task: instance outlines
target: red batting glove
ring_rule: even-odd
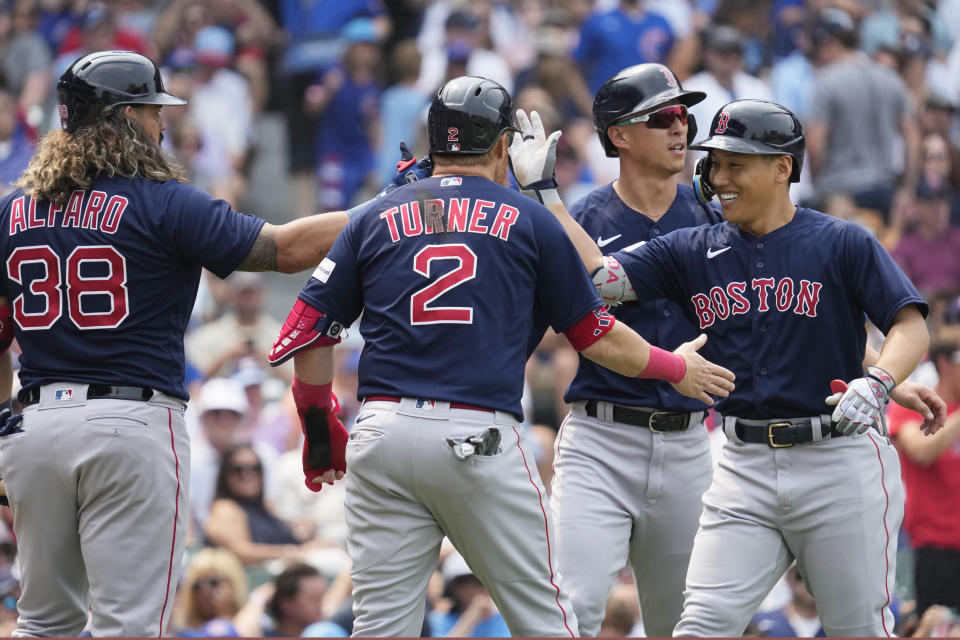
[[[339,404],[331,390],[332,384],[318,385],[309,385],[294,377],[292,390],[297,411],[305,438],[302,454],[302,463],[305,479],[305,484],[311,491],[318,492],[322,489],[323,483],[313,481],[325,472],[332,469],[346,473],[345,454],[348,432],[338,418]]]

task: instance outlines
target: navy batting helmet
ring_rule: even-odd
[[[435,97],[429,110],[428,121],[429,153],[476,155],[484,154],[493,147],[502,132],[515,129],[512,122],[512,100],[505,88],[493,81],[482,77],[462,76],[451,80],[444,84]]]
[[[793,159],[790,182],[799,182],[805,148],[804,133],[799,119],[790,111],[779,104],[762,100],[738,100],[723,106],[713,118],[710,129],[710,137],[691,146],[690,149],[708,151],[715,149],[754,155],[790,155]]]
[[[107,108],[116,105],[138,105],[145,104],[168,105],[181,105],[187,102],[165,92],[159,69],[153,61],[140,54],[128,51],[101,51],[86,55],[74,61],[60,77],[57,87],[60,120],[63,128],[72,133],[81,127],[95,123],[103,117]]]
[[[593,104],[593,112],[594,124],[607,156],[612,157],[618,156],[618,151],[607,136],[607,129],[615,123],[631,116],[674,100],[689,107],[703,100],[707,95],[699,91],[685,91],[673,72],[663,64],[647,63],[633,66],[624,69],[606,81],[598,91]],[[696,125],[691,116],[688,116],[688,131],[694,132],[688,136],[691,140],[696,131]]]

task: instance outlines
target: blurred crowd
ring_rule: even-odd
[[[555,173],[567,205],[617,176],[618,163],[604,156],[592,123],[593,93],[607,78],[628,65],[661,61],[673,69],[686,88],[706,91],[708,98],[691,109],[704,132],[721,105],[740,98],[768,98],[793,110],[805,123],[808,153],[793,201],[863,224],[876,235],[931,304],[932,351],[914,376],[937,390],[950,406],[947,426],[935,437],[920,436],[917,416],[892,406],[889,417],[892,436],[901,453],[908,498],[897,586],[899,635],[960,636],[960,303],[960,0],[108,0],[0,0],[0,195],[25,169],[35,141],[57,122],[55,82],[70,61],[93,50],[130,49],[150,56],[162,66],[170,93],[189,99],[189,106],[163,109],[167,127],[164,145],[182,161],[195,184],[251,214],[274,214],[249,208],[251,175],[258,154],[277,153],[284,180],[272,188],[293,195],[288,218],[347,208],[375,194],[394,171],[401,139],[419,155],[426,152],[426,109],[444,80],[466,74],[487,76],[509,89],[518,108],[540,112],[547,130],[563,129]],[[313,494],[303,484],[300,462],[300,428],[289,390],[291,368],[269,369],[265,358],[288,309],[266,308],[265,283],[257,273],[238,273],[224,281],[206,274],[186,341],[192,446],[190,539],[169,634],[185,636],[346,636],[352,627],[342,484]],[[425,636],[503,636],[508,632],[489,596],[454,549],[446,547],[429,590]],[[549,335],[527,365],[526,422],[545,484],[550,485],[554,435],[567,409],[561,396],[577,367],[577,356],[562,337]],[[770,637],[822,635],[813,602],[796,567],[789,570],[747,632]],[[601,635],[643,635],[643,624],[629,572],[611,594]],[[348,428],[357,414],[356,368],[362,341],[354,329],[337,351],[335,387]],[[19,586],[15,543],[8,529],[0,532],[0,636],[13,628]],[[270,118],[282,120],[287,139],[264,141],[260,124]],[[684,180],[690,180],[697,155],[691,152]]]

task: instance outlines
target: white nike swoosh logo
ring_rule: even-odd
[[[707,259],[711,259],[725,252],[733,247],[728,246],[721,249],[715,251],[711,249],[708,249],[707,254]]]
[[[641,246],[645,245],[647,241],[641,241],[634,244],[628,246],[622,249],[621,251],[626,252],[628,252]]]
[[[602,236],[597,238],[597,245],[602,248],[619,238],[620,238],[622,234],[617,234],[617,235],[604,239]]]

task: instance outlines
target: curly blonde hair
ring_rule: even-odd
[[[23,188],[26,194],[37,200],[45,200],[63,207],[74,190],[90,190],[96,177],[131,177],[138,176],[160,182],[171,180],[186,182],[186,171],[147,135],[140,123],[117,110],[106,115],[102,120],[71,133],[61,130],[53,130],[44,136],[23,175],[13,185]]]

